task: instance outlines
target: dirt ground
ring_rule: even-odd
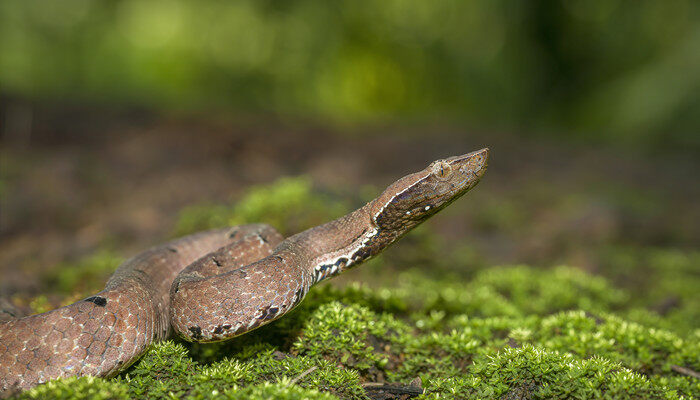
[[[317,124],[283,121],[262,117],[213,119],[209,116],[174,117],[135,111],[108,111],[86,107],[3,107],[0,176],[0,296],[33,295],[49,290],[37,276],[65,262],[75,260],[108,245],[127,257],[170,236],[179,210],[191,204],[230,204],[252,184],[271,182],[282,176],[309,174],[318,188],[351,195],[367,183],[381,188],[402,175],[420,169],[435,159],[488,146],[492,149],[488,173],[478,188],[431,223],[448,240],[471,243],[493,263],[550,263],[567,261],[595,271],[586,249],[604,243],[697,248],[699,242],[700,192],[696,175],[700,162],[687,155],[651,155],[618,149],[571,144],[552,139],[523,139],[515,134],[484,132],[438,125],[385,126],[345,129],[324,127]]]

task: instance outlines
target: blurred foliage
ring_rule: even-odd
[[[473,126],[534,132],[562,132],[589,139],[664,146],[699,146],[697,131],[700,124],[700,3],[693,0],[642,1],[602,0],[539,0],[519,3],[484,0],[427,2],[415,0],[321,2],[317,0],[224,2],[216,0],[127,1],[69,0],[48,3],[34,0],[7,0],[0,3],[0,88],[3,92],[31,98],[55,98],[164,108],[234,110],[238,112],[271,112],[286,116],[318,118],[344,123],[431,118],[461,121]]]
[[[687,332],[700,328],[700,297],[697,292],[700,287],[700,253],[696,251],[683,251],[676,249],[668,249],[625,247],[616,247],[607,250],[601,257],[606,274],[635,293],[634,302],[640,308],[649,307],[653,314],[660,314],[664,317],[660,321],[649,317],[649,311],[635,310],[631,311],[628,317],[644,323],[651,324],[664,328]]]
[[[67,263],[56,268],[51,269],[44,274],[42,278],[46,285],[56,292],[65,295],[79,293],[87,296],[93,290],[102,286],[107,279],[125,259],[117,255],[112,251],[104,249],[98,252],[80,260],[74,263]]]
[[[203,230],[252,223],[267,223],[277,229],[284,237],[323,223],[340,216],[348,211],[348,206],[339,201],[312,191],[312,181],[307,176],[282,178],[270,184],[250,187],[245,196],[234,204],[229,206],[217,205],[196,205],[186,208],[180,212],[175,230],[175,236],[181,236]]]

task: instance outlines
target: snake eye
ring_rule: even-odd
[[[433,164],[433,172],[432,170],[433,175],[437,177],[438,179],[443,180],[447,179],[451,176],[452,172],[452,167],[447,162],[439,161]]]

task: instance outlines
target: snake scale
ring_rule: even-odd
[[[488,148],[466,154],[435,161],[421,171],[405,176],[388,187],[380,196],[347,215],[285,239],[269,225],[255,224],[197,233],[148,250],[128,260],[117,269],[101,292],[70,305],[41,314],[0,322],[0,392],[28,388],[55,378],[88,375],[111,377],[123,370],[139,358],[151,343],[168,337],[173,331],[188,341],[209,342],[226,340],[245,333],[281,317],[300,303],[312,285],[342,272],[376,255],[410,230],[442,209],[476,185],[487,168]]]

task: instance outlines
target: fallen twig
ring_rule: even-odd
[[[700,379],[700,373],[691,369],[676,365],[671,365],[671,370],[672,370],[678,373],[692,377],[698,379]]]
[[[295,384],[306,376],[308,375],[317,369],[317,366],[313,366],[300,374],[298,376],[291,380],[287,386],[290,386]]]
[[[425,393],[423,388],[411,385],[406,385],[388,384],[373,382],[368,383],[363,383],[362,386],[365,391],[384,391],[390,393],[399,395],[406,394],[412,396],[416,396]]]

